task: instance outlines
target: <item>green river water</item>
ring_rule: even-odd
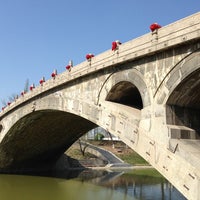
[[[125,172],[123,171],[114,172],[100,171],[83,171],[77,172],[62,172],[58,174],[54,174],[54,177],[41,176],[19,175],[14,175],[0,174],[0,200],[105,200],[155,200],[186,200],[169,182],[167,182],[164,178],[145,174],[141,171],[136,172],[132,171]]]

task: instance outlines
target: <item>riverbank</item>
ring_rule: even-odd
[[[83,149],[84,147],[84,152],[81,152],[80,147],[80,143],[77,142],[74,144],[67,150],[66,155],[68,156],[69,164],[70,168],[82,168],[80,167],[95,169],[112,169],[112,170],[120,168],[127,168],[131,169],[144,168],[152,168],[146,161],[135,152],[131,149],[121,142],[117,142],[113,143],[112,141],[90,141],[90,143],[81,143]]]

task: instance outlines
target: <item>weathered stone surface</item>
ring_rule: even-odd
[[[38,86],[33,90],[17,99],[4,109],[0,114],[0,170],[23,170],[43,168],[51,168],[67,148],[83,134],[97,126],[102,127],[118,137],[143,157],[161,173],[189,199],[200,200],[200,154],[199,150],[200,124],[200,26],[200,12],[161,28],[155,33],[150,33],[120,45],[118,53],[114,53],[110,50],[94,57],[90,63],[84,62],[74,67],[70,73],[66,71]]]

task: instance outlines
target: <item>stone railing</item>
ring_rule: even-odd
[[[48,80],[41,85],[36,86],[33,90],[28,92],[14,101],[10,103],[10,105],[5,107],[0,113],[0,117],[3,117],[4,114],[11,110],[15,107],[41,94],[66,83],[73,80],[102,69],[106,68],[110,66],[117,65],[137,59],[154,53],[157,51],[163,51],[171,47],[185,43],[189,41],[194,40],[200,39],[200,11],[198,13],[161,28],[157,31],[152,33],[148,33],[142,36],[127,42],[120,45],[119,49],[115,52],[108,50],[92,58],[91,62],[85,61],[77,65],[72,68],[71,72],[66,71],[58,75],[54,78]]]

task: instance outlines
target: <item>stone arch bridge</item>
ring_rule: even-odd
[[[86,61],[74,67],[71,72],[64,72],[38,86],[13,102],[0,113],[0,167],[1,171],[35,168],[53,164],[80,136],[99,125],[111,133],[117,136],[145,159],[163,175],[188,199],[200,199],[200,88],[200,12],[190,16],[163,27],[158,30],[122,44],[116,52],[109,50],[92,58],[91,62]]]

